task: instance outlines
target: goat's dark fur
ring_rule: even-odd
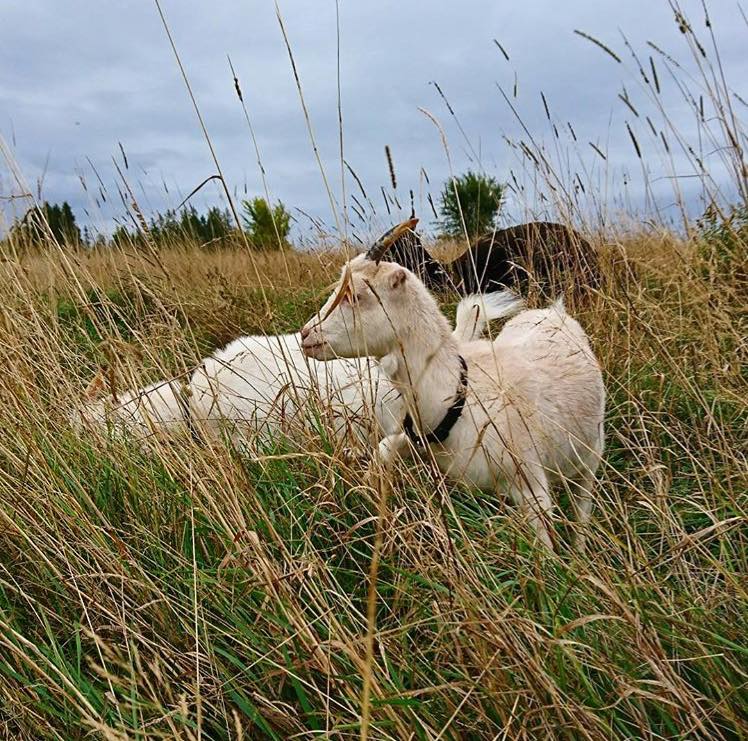
[[[479,292],[489,292],[508,287],[526,292],[530,286],[548,298],[554,298],[567,284],[572,283],[576,293],[598,286],[599,277],[596,254],[587,240],[574,230],[558,223],[542,222],[530,222],[489,233],[477,239],[466,252],[451,262],[441,264],[425,249],[418,234],[412,231],[399,238],[390,249],[385,258],[403,265],[419,275],[428,288],[436,291],[455,290],[463,296]]]

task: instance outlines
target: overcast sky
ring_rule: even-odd
[[[645,44],[649,40],[688,65],[688,48],[666,0],[452,1],[413,2],[340,0],[340,78],[345,159],[359,176],[374,209],[371,229],[390,222],[380,188],[393,194],[383,148],[391,146],[397,178],[397,198],[409,210],[408,189],[416,190],[417,210],[426,223],[434,220],[424,196],[430,191],[435,199],[451,168],[438,130],[423,108],[443,124],[454,172],[480,168],[504,181],[532,179],[520,153],[509,141],[533,138],[563,170],[580,173],[590,198],[607,204],[610,216],[623,204],[612,196],[627,192],[633,207],[647,212],[641,169],[625,124],[635,131],[665,214],[673,200],[670,175],[644,117],[648,113],[659,132],[663,119],[646,99],[643,83],[622,41],[623,32],[646,63],[653,54],[670,117],[696,147],[699,141],[696,121],[665,68],[665,60]],[[117,192],[115,160],[144,211],[174,206],[215,169],[154,2],[96,0],[5,2],[0,10],[0,131],[29,187],[51,201],[69,200],[81,222],[106,230],[125,213]],[[162,6],[227,181],[238,196],[264,194],[248,126],[233,87],[227,54],[236,67],[273,198],[295,210],[297,235],[310,233],[305,212],[333,229],[335,218],[310,139],[288,55],[272,0],[162,0]],[[336,5],[334,0],[278,0],[322,162],[340,216],[342,201],[337,95]],[[744,100],[748,98],[748,29],[733,0],[718,0],[710,9],[727,80]],[[524,198],[510,197],[504,220],[512,222],[531,212],[543,215],[543,205],[530,189]],[[683,3],[698,35],[708,42],[700,1]],[[0,162],[0,197],[21,193],[6,163]],[[217,184],[211,183],[192,200],[198,208],[222,201]],[[573,31],[579,28],[609,45],[622,57],[622,65]],[[679,180],[693,212],[700,209],[697,180]],[[701,140],[707,164],[721,178],[718,156]],[[351,194],[367,205],[351,175],[346,173],[347,204]],[[556,140],[539,94],[542,89],[560,137]],[[525,132],[500,94],[503,87],[524,122]],[[619,100],[624,85],[639,114],[639,118]],[[23,209],[21,201],[0,201],[6,215]],[[453,118],[432,82],[438,82],[460,122]],[[676,152],[676,175],[693,173]],[[350,210],[354,231],[367,231]],[[735,98],[736,114],[746,114],[746,107]],[[499,40],[511,59],[506,60],[493,39]],[[106,189],[103,203],[95,168]],[[607,154],[604,162],[588,142]]]

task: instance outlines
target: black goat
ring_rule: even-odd
[[[425,249],[419,235],[413,231],[408,231],[396,240],[384,258],[401,264],[419,275],[429,288],[436,291],[453,290],[462,295],[499,290],[506,287],[514,288],[526,293],[529,287],[547,298],[555,298],[565,285],[571,283],[576,294],[599,285],[599,277],[597,257],[590,243],[576,231],[561,224],[546,222],[530,222],[489,233],[475,240],[466,252],[450,262],[442,264]]]

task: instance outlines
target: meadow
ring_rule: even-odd
[[[575,309],[603,366],[608,393],[607,442],[586,558],[570,551],[565,505],[557,512],[558,552],[538,548],[510,503],[443,482],[427,463],[402,465],[387,482],[368,479],[363,462],[346,457],[311,420],[308,438],[265,440],[256,454],[188,439],[156,441],[147,449],[107,434],[79,433],[69,423],[69,411],[101,368],[111,392],[184,372],[206,354],[243,333],[294,331],[317,309],[344,256],[337,252],[251,254],[241,244],[215,251],[186,242],[160,250],[111,249],[79,251],[50,245],[3,260],[0,279],[0,736],[8,738],[354,738],[363,734],[375,739],[676,739],[748,737],[748,645],[748,528],[745,243],[725,235],[678,237],[662,228],[590,235],[601,256],[602,284],[589,303]]]

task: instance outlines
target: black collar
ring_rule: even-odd
[[[422,434],[415,430],[414,424],[410,413],[406,414],[403,424],[404,431],[408,438],[416,445],[422,445],[434,443],[442,443],[446,440],[455,424],[461,415],[465,404],[468,380],[468,372],[466,360],[460,355],[459,359],[461,364],[460,383],[455,399],[437,426],[430,432]]]

